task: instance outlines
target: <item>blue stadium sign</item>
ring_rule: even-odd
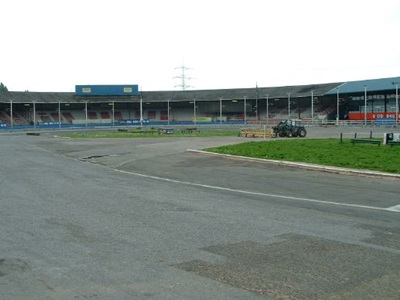
[[[138,85],[75,85],[75,92],[77,96],[132,96],[140,94],[138,90]]]

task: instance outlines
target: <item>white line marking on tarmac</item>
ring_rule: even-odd
[[[386,209],[389,211],[400,212],[400,205],[395,205],[397,206],[393,206]]]
[[[366,209],[383,211],[400,212],[400,204],[398,210],[393,208],[397,207],[397,206],[386,208],[370,206],[354,204],[344,203],[314,199],[298,197],[280,195],[249,191],[216,186],[209,185],[189,182],[183,181],[162,177],[155,176],[115,169],[114,171],[121,173],[157,180],[174,183],[211,189],[231,192],[250,195],[261,196],[266,197],[286,199],[290,200],[308,202],[322,204],[327,204],[331,205],[349,207]]]

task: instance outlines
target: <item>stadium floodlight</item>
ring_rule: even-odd
[[[399,82],[393,82],[392,84],[396,85],[395,86],[395,92],[396,90],[395,99],[395,115],[396,113],[395,120],[395,125],[397,129],[398,125],[398,121],[399,109],[398,97],[399,99],[398,88]]]
[[[111,102],[109,102],[108,105],[111,106],[112,113],[112,117],[111,122],[112,127],[114,127],[115,112],[115,108],[114,108],[115,106],[115,102],[113,101]]]
[[[311,90],[311,125],[314,125],[314,92],[315,91]]]
[[[34,127],[36,130],[36,103],[37,102],[33,101],[33,117]]]
[[[220,126],[222,123],[222,97],[219,98],[220,102],[220,118],[219,116],[220,120],[219,119],[220,122]]]
[[[58,101],[58,116],[59,128],[61,128],[61,103],[62,102]]]
[[[10,125],[12,130],[13,126],[13,122],[14,124],[13,117],[13,100],[10,100]]]
[[[85,113],[85,127],[88,127],[88,103],[89,102],[85,101],[85,109],[84,107]]]
[[[247,96],[244,96],[244,124],[246,124],[247,120],[247,115],[246,117],[247,113],[246,107],[247,103],[246,102]]]
[[[197,121],[196,118],[197,120],[196,111],[196,100],[194,97],[193,101],[189,102],[192,103],[193,103],[193,122],[196,126]]]
[[[337,111],[336,122],[336,126],[340,125],[339,124],[339,88],[337,88]]]
[[[170,99],[167,99],[167,113],[168,125],[170,125]]]
[[[140,121],[140,126],[143,127],[143,98],[142,87],[140,87],[140,93],[139,106],[140,118],[139,123]]]
[[[367,85],[364,85],[364,125],[366,128],[367,120]]]
[[[196,108],[196,99],[193,100],[194,108],[193,107],[194,111],[194,123],[195,125],[197,121]]]
[[[266,124],[268,127],[269,119],[269,94],[266,94]]]

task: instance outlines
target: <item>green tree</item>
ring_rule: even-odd
[[[0,83],[0,92],[8,92],[8,90],[6,86],[1,82]]]

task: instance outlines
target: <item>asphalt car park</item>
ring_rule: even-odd
[[[1,179],[2,185],[0,219],[0,299],[276,299],[397,299],[400,295],[400,245],[399,178],[322,171],[278,164],[210,155],[187,150],[199,150],[212,146],[243,142],[246,138],[232,137],[105,139],[70,139],[61,137],[57,132],[49,132],[36,136],[9,134],[1,135]],[[341,132],[352,136],[355,128],[308,129],[307,138],[336,137]],[[369,133],[370,129],[357,129],[360,135]],[[388,130],[380,127],[380,134]]]

